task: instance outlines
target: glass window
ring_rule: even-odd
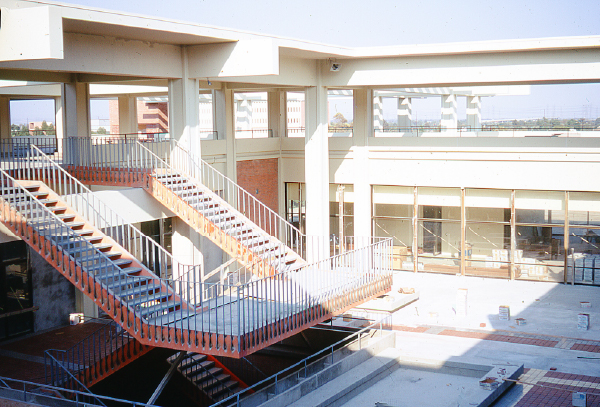
[[[581,225],[600,226],[600,193],[582,192],[569,192],[569,225]]]

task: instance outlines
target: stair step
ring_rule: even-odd
[[[67,219],[73,219],[77,216],[74,214],[55,214],[58,218],[64,221]],[[52,211],[55,212],[57,211]]]
[[[48,207],[49,206],[54,204],[54,205],[58,203],[58,200],[52,199],[40,199],[39,202]]]
[[[129,289],[119,291],[118,294],[121,297],[126,297],[134,295],[144,295],[148,293],[154,292],[161,289],[161,284],[159,284],[159,280],[156,280],[154,285],[151,281],[155,279],[148,279],[144,280],[147,284],[140,284],[140,282],[133,287],[127,288]]]
[[[57,212],[66,211],[67,209],[67,207],[65,206],[52,206],[44,205],[53,212],[55,213]]]
[[[165,310],[172,309],[174,308],[177,309],[180,307],[180,303],[167,302],[163,302],[149,307],[140,307],[140,314],[141,314],[143,318],[145,318],[155,313],[161,312]]]
[[[112,247],[113,245],[109,243],[99,243],[97,244],[92,244],[93,248],[88,246],[83,247],[79,247],[71,249],[66,249],[69,254],[75,254],[84,252],[91,251],[95,248],[101,251]]]
[[[202,354],[194,353],[190,355],[189,355],[179,364],[178,368],[181,370],[185,370],[189,368],[206,360],[207,356]],[[176,357],[170,362],[171,363],[172,363]]]
[[[121,290],[129,285],[134,284],[141,284],[153,279],[152,277],[143,277],[129,278],[131,275],[142,271],[142,268],[138,267],[130,267],[122,269],[125,274],[124,278],[114,279],[112,283],[111,283],[106,286],[110,289],[120,288]]]
[[[209,395],[214,401],[219,401],[228,397],[233,393],[234,393],[236,388],[239,387],[239,382],[232,380],[228,380],[227,382],[223,383],[209,391]]]
[[[197,383],[198,387],[203,390],[209,393],[214,389],[215,394],[218,390],[217,386],[221,386],[230,379],[230,375],[223,373],[215,374],[211,376],[207,377],[205,381],[201,383]]]
[[[217,367],[213,367],[215,362],[210,361],[206,361],[211,363],[211,365],[206,367],[200,366],[189,370],[187,374],[183,372],[182,373],[191,380],[198,385],[203,383],[205,381],[210,379],[214,376],[218,375],[223,371],[222,368]]]
[[[130,305],[136,306],[144,303],[158,301],[165,300],[172,295],[170,292],[160,292],[156,293],[147,295],[142,295],[125,301]]]
[[[118,259],[114,260],[110,263],[105,263],[87,267],[86,268],[87,271],[92,271],[102,269],[109,264],[113,264],[120,267],[128,264],[133,263],[131,259],[122,258],[124,259]],[[125,271],[125,268],[122,268],[121,271]]]

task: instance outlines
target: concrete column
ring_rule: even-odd
[[[63,106],[63,98],[61,97],[54,98],[55,106],[55,128],[57,143],[58,152],[61,157],[63,153],[63,140],[65,136],[65,132]]]
[[[409,131],[410,127],[412,124],[412,102],[411,98],[407,97],[399,97],[398,100],[397,116],[398,118],[398,126],[404,130],[402,131]]]
[[[0,96],[0,139],[10,139],[11,135],[10,108],[10,99],[4,96]]]
[[[61,98],[62,116],[64,128],[64,136],[69,137],[85,137],[89,138],[91,134],[90,105],[89,98],[89,84],[76,82],[74,83],[66,83],[62,85]]]
[[[354,135],[353,133],[354,142],[354,234],[357,238],[355,244],[357,249],[369,240],[365,238],[372,236],[372,198],[371,187],[369,179],[368,141],[372,131],[372,120],[373,104],[372,90],[368,89],[356,89],[353,91],[354,99]]]
[[[478,131],[481,127],[481,98],[478,96],[471,96],[467,98],[467,110],[466,108],[467,124],[471,131]]]
[[[138,133],[137,103],[137,98],[134,96],[124,95],[126,96],[119,96],[118,99],[119,128],[119,133],[124,134]]]
[[[286,93],[279,90],[268,92],[268,128],[272,130],[272,137],[285,137],[286,133],[287,116],[286,101]]]
[[[457,106],[456,95],[451,94],[449,95],[441,95],[441,126],[442,130],[456,130],[458,126],[457,110]]]
[[[383,117],[383,99],[379,96],[373,96],[373,131],[382,131],[383,129],[384,118]]]
[[[225,138],[226,142],[226,176],[235,182],[237,181],[237,161],[235,133],[235,119],[234,96],[234,91],[225,87],[223,89],[215,92],[217,98],[217,102],[215,106],[216,111],[216,119],[218,122],[216,127],[219,134],[219,138]]]
[[[327,94],[327,89],[322,85],[321,72],[322,64],[318,64],[316,86],[307,88],[306,95],[306,112],[305,159],[306,200],[306,234],[320,239],[317,245],[307,244],[307,260],[312,261],[329,256],[329,244],[328,240],[329,234],[329,172],[328,139]]]
[[[168,94],[169,130],[170,136],[192,151],[195,155],[200,156],[201,153],[199,131],[199,85],[197,79],[190,79],[184,78],[169,80],[168,87]]]
[[[72,137],[76,138],[91,139],[91,133],[90,107],[89,96],[89,84],[85,83],[74,82],[72,83],[63,83],[61,89],[61,101],[57,105],[60,110],[57,115],[57,123],[60,123],[62,138],[68,138]],[[84,152],[89,150],[79,141],[70,145],[63,153],[63,158],[66,163],[71,163],[77,165],[87,165],[88,154]],[[78,150],[81,148],[85,149],[82,151]]]

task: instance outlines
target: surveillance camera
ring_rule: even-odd
[[[330,66],[330,71],[335,72],[336,72],[340,71],[341,67],[341,63],[338,63],[332,62]]]

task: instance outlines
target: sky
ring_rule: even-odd
[[[547,37],[600,35],[600,0],[557,1],[553,0],[493,0],[458,0],[454,1],[428,0],[370,0],[294,0],[245,0],[128,0],[66,0],[61,3],[87,6],[241,30],[343,46],[378,46]],[[532,86],[531,96],[496,97],[484,99],[482,109],[483,119],[525,118],[538,117],[595,118],[600,116],[600,84],[585,85],[546,85]],[[31,109],[24,105],[12,107],[12,122],[53,120],[53,108],[49,103],[36,102],[36,109]],[[423,117],[439,115],[439,98],[418,102]],[[98,116],[103,116],[106,109],[98,105],[95,110]]]

